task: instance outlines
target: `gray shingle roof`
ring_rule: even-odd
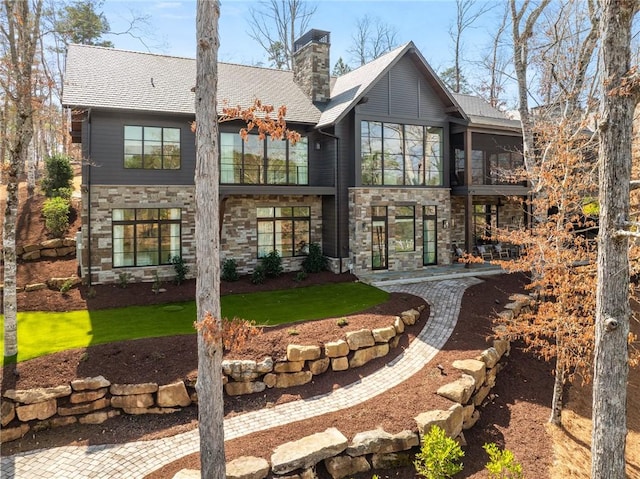
[[[82,45],[70,45],[67,54],[63,93],[63,105],[70,107],[116,109],[188,114],[194,115],[194,94],[192,90],[195,85],[196,63],[194,59]],[[224,63],[218,63],[218,111],[225,106],[250,106],[256,98],[275,107],[287,105],[287,121],[311,124],[322,127],[331,125],[342,118],[389,69],[406,53],[414,52],[434,81],[445,102],[467,114],[472,125],[508,128],[518,128],[520,123],[510,119],[478,97],[448,93],[413,44],[409,42],[345,75],[332,80],[331,100],[319,109],[294,82],[292,72],[266,68]]]
[[[132,110],[194,114],[194,94],[191,90],[195,86],[196,72],[196,63],[194,59],[119,50],[108,48],[80,45],[70,45],[67,54],[63,93],[63,105],[84,108],[127,109]],[[320,111],[293,81],[292,72],[224,63],[218,63],[218,108],[237,105],[248,106],[258,97],[262,102],[276,106],[287,104],[287,120],[297,122],[316,124],[320,117]]]
[[[476,126],[496,127],[517,129],[521,128],[520,122],[509,118],[501,111],[493,107],[483,99],[479,97],[469,95],[452,93],[455,99],[463,110],[468,116],[470,120],[470,124]]]

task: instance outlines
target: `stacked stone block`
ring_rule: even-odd
[[[400,316],[396,317],[393,324],[386,327],[347,332],[344,339],[328,342],[322,346],[289,344],[287,348],[286,358],[275,360],[266,357],[261,363],[249,360],[225,360],[222,365],[225,378],[225,392],[232,396],[261,392],[268,388],[287,388],[305,385],[312,381],[313,377],[328,371],[342,371],[352,368],[358,368],[377,358],[387,355],[391,349],[397,346],[406,326],[415,324],[425,306],[402,312]]]

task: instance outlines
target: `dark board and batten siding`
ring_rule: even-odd
[[[148,114],[141,113],[135,116],[114,112],[105,112],[93,111],[91,117],[90,138],[92,155],[90,159],[91,167],[91,184],[114,185],[193,185],[195,168],[195,137],[191,129],[191,123],[194,117],[173,115],[169,116]],[[168,170],[130,169],[124,168],[124,125],[164,127],[180,128],[181,134],[181,169]]]
[[[358,106],[358,112],[363,116],[371,115],[376,117],[387,116],[397,119],[412,119],[430,121],[443,122],[447,120],[447,115],[445,107],[439,97],[411,59],[405,56],[385,75],[373,86],[366,96],[368,101]]]

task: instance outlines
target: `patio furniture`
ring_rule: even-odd
[[[486,245],[477,245],[477,248],[478,254],[482,259],[487,260],[491,260],[493,259],[493,255]]]
[[[502,247],[501,243],[496,243],[493,247],[494,250],[499,259],[502,258],[507,259],[510,257],[509,250]]]

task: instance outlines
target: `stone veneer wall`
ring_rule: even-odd
[[[173,265],[116,268],[112,268],[112,209],[117,208],[182,208],[182,256],[190,268],[189,277],[195,277],[195,187],[180,185],[176,186],[166,185],[159,186],[137,185],[92,185],[91,190],[91,272],[93,284],[116,283],[120,273],[130,273],[132,282],[153,282],[156,271],[162,280],[175,277]],[[82,219],[82,254],[83,278],[87,275],[89,249],[88,206],[88,195],[83,192]]]
[[[399,188],[382,187],[378,188],[349,188],[349,197],[350,216],[349,225],[349,244],[351,255],[354,259],[354,274],[372,272],[372,233],[371,206],[387,206],[388,264],[388,271],[415,271],[423,268],[423,229],[422,206],[437,206],[437,223],[438,227],[437,250],[437,264],[451,264],[450,230],[443,228],[443,220],[450,221],[451,207],[450,189],[446,188]],[[394,222],[396,205],[415,205],[415,251],[395,253],[395,227]]]
[[[293,70],[294,76],[294,80],[300,87],[305,94],[315,102],[325,102],[329,100],[330,96],[330,58],[329,51],[331,46],[327,43],[322,43],[313,41],[303,47],[298,51],[294,53]]]
[[[196,271],[195,242],[195,191],[193,186],[98,186],[91,187],[91,228],[92,284],[116,283],[120,273],[130,273],[133,282],[153,282],[156,271],[162,280],[172,279],[176,275],[172,265],[149,266],[145,267],[112,268],[112,209],[117,208],[182,208],[182,256],[190,268],[189,277],[195,277]],[[221,262],[228,258],[236,259],[240,274],[251,273],[259,261],[257,257],[257,225],[256,208],[263,206],[309,206],[311,210],[310,241],[322,244],[321,196],[259,196],[243,195],[228,197],[224,202],[224,218],[221,240]],[[88,222],[87,194],[83,196],[82,231],[82,252],[83,278],[87,274],[88,260]],[[284,271],[295,271],[301,268],[302,257],[283,258]]]
[[[464,250],[465,248],[465,197],[453,196],[451,198],[451,221],[453,225],[451,229],[451,244],[454,244]]]
[[[227,197],[224,201],[224,216],[221,240],[221,263],[226,259],[234,259],[237,263],[239,274],[251,273],[259,262],[257,255],[258,246],[257,239],[257,207],[287,207],[306,206],[310,207],[310,242],[322,245],[322,202],[320,196],[261,196],[239,195]],[[302,257],[281,258],[285,271],[295,271],[301,269]]]
[[[453,225],[451,229],[451,245],[455,244],[463,249],[465,246],[465,197],[453,196],[451,199],[451,221]],[[523,206],[520,201],[507,198],[503,198],[504,205],[500,207],[499,216],[500,228],[513,229],[523,228],[525,224]],[[475,196],[474,201],[481,203],[485,202],[489,203],[497,201],[495,197],[481,196]]]

